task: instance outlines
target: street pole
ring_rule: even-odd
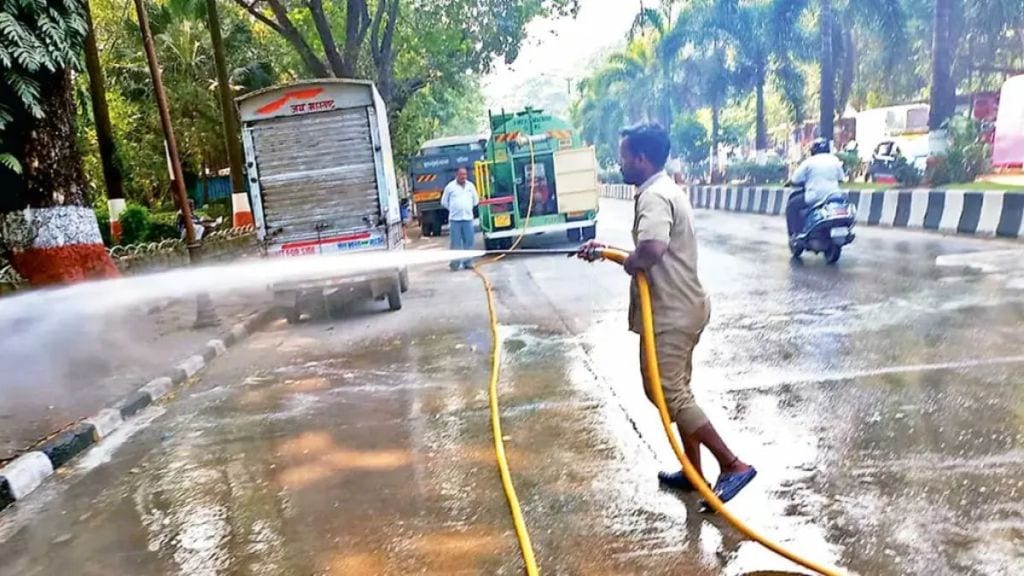
[[[154,95],[158,109],[173,178],[172,187],[184,221],[186,247],[188,251],[190,263],[195,264],[200,260],[200,245],[197,241],[191,207],[188,202],[180,160],[169,109],[146,10],[142,0],[134,0],[148,65],[154,88]],[[207,293],[201,293],[196,296],[197,312],[195,327],[206,327],[220,324]]]

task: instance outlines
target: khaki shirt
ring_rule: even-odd
[[[702,286],[697,273],[698,253],[692,208],[688,194],[671,180],[664,172],[660,172],[639,187],[635,199],[635,219],[632,233],[635,245],[651,239],[667,244],[668,248],[661,262],[649,271],[648,278],[651,286],[655,333],[670,331],[681,331],[695,335],[703,330],[710,318],[710,301]],[[630,309],[630,331],[642,333],[642,321],[637,283],[635,279],[631,286]]]

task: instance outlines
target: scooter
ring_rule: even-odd
[[[835,193],[804,210],[804,227],[802,231],[790,238],[789,245],[794,258],[799,259],[804,251],[824,254],[827,263],[834,264],[839,260],[843,247],[853,242],[855,238],[854,229],[856,221],[856,209],[849,201],[848,197],[842,193]]]

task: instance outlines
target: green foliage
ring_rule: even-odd
[[[909,162],[906,158],[901,155],[897,158],[893,172],[895,178],[900,185],[907,188],[912,188],[917,187],[921,183],[923,176],[919,170]]]
[[[232,216],[232,208],[230,199],[227,200],[208,203],[201,212],[205,213],[206,217],[213,220],[224,217],[225,221],[230,221]]]
[[[16,174],[22,174],[22,167],[20,162],[12,154],[6,153],[0,153],[0,166]]]
[[[710,149],[710,142],[706,128],[694,115],[677,116],[672,128],[672,143],[676,154],[684,161],[691,166],[701,163],[708,158]]]
[[[786,180],[788,171],[784,163],[776,161],[770,161],[764,164],[759,164],[755,162],[742,161],[730,164],[726,168],[726,179],[730,182],[748,184],[755,184],[778,183]]]
[[[948,182],[961,183],[973,182],[977,177],[987,172],[990,167],[989,159],[990,153],[988,145],[980,138],[981,134],[980,124],[969,118],[962,116],[956,116],[947,122],[948,151],[946,157],[946,164],[948,168]],[[938,185],[947,183],[930,180],[933,184]]]
[[[844,173],[847,175],[848,181],[852,181],[856,174],[860,173],[862,164],[858,151],[842,151],[835,154],[842,161]]]
[[[132,204],[126,207],[124,211],[120,214],[119,219],[121,226],[121,243],[127,245],[140,243],[148,241],[150,230],[150,217],[149,212],[145,207]]]
[[[146,238],[148,242],[158,242],[163,240],[180,238],[180,233],[177,226],[177,212],[163,212],[150,214],[148,232]]]
[[[39,76],[67,69],[76,69],[79,63],[79,54],[87,29],[83,1],[67,0],[61,2],[34,0],[1,0],[0,5],[0,132],[17,115],[26,113],[37,119],[42,117]]]

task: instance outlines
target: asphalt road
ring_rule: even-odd
[[[438,265],[415,270],[402,312],[386,313],[381,304],[357,305],[301,326],[276,325],[237,348],[171,402],[155,408],[0,518],[0,575],[519,574],[521,563],[493,458],[486,395],[490,345],[483,292],[475,276]],[[752,525],[805,555],[862,575],[1024,574],[1024,252],[1017,244],[867,228],[834,268],[813,257],[790,262],[779,218],[702,211],[698,214],[702,275],[713,299],[713,320],[697,351],[694,383],[699,400],[727,440],[761,474],[729,507]],[[660,490],[654,474],[675,462],[638,381],[637,338],[626,331],[627,278],[617,266],[550,258],[512,259],[487,268],[498,297],[505,357],[501,394],[510,464],[543,572],[550,574],[731,574],[801,570],[746,540],[719,518],[698,512],[696,499]],[[606,200],[598,236],[614,244],[628,245],[631,204]],[[416,242],[412,249],[436,248],[437,240]]]

